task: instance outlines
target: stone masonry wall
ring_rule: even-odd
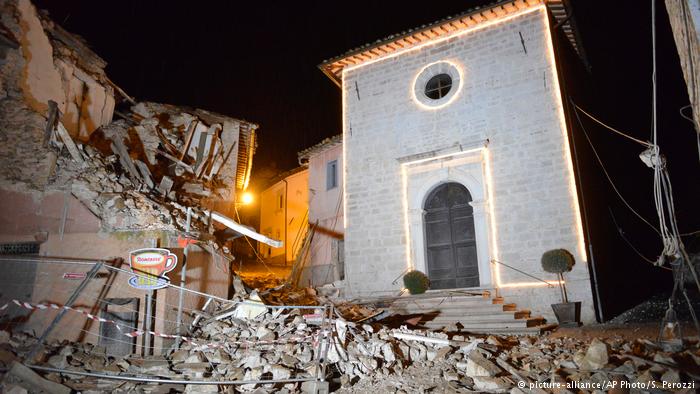
[[[555,280],[554,275],[542,272],[539,259],[546,250],[562,247],[572,251],[578,264],[566,278],[572,299],[583,301],[583,321],[593,321],[593,306],[586,257],[578,239],[580,222],[570,166],[555,68],[550,60],[550,38],[543,7],[509,20],[378,61],[347,69],[344,74],[344,141],[346,145],[346,209],[345,257],[349,293],[371,295],[398,290],[402,282],[392,283],[407,267],[401,167],[397,159],[460,144],[465,145],[489,138],[488,153],[493,180],[488,205],[491,226],[496,226],[496,240],[489,230],[490,256],[541,278]],[[413,80],[424,67],[437,61],[449,61],[461,68],[463,85],[452,103],[437,110],[420,107],[413,97]],[[558,287],[520,287],[516,285],[534,280],[502,266],[499,270],[502,296],[524,308],[551,317],[550,303],[560,302]]]

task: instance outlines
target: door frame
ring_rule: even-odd
[[[414,164],[406,166],[405,196],[406,200],[405,212],[407,225],[409,233],[407,249],[407,263],[411,268],[427,273],[427,256],[426,237],[424,225],[424,212],[423,207],[428,196],[435,188],[444,183],[451,182],[459,183],[466,187],[472,197],[470,204],[473,209],[480,286],[474,288],[495,288],[494,267],[490,262],[492,258],[490,234],[490,216],[487,201],[485,200],[486,190],[484,159],[481,151],[476,151],[432,161]]]

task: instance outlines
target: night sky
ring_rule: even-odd
[[[253,177],[264,174],[266,169],[287,170],[296,166],[296,152],[340,132],[341,120],[340,90],[316,68],[319,63],[360,45],[461,12],[486,1],[449,1],[413,4],[405,1],[359,1],[336,3],[313,1],[204,1],[190,2],[121,0],[117,1],[42,1],[35,2],[39,8],[48,9],[54,20],[69,31],[83,36],[97,53],[108,62],[107,72],[113,81],[139,100],[148,100],[207,109],[260,124],[259,148],[255,157]],[[644,140],[649,139],[651,118],[651,46],[649,1],[629,0],[572,0],[582,39],[591,67],[591,88],[594,96],[589,109],[606,122]],[[668,159],[681,231],[700,230],[700,215],[697,202],[700,191],[698,153],[693,125],[679,116],[679,109],[689,102],[663,1],[658,0],[658,26],[659,142]],[[638,158],[640,147],[588,122],[586,127],[621,192],[648,219],[656,221],[652,195],[652,173]],[[600,189],[587,192],[610,194],[609,203],[621,225],[643,253],[655,259],[661,245],[620,202],[605,183]]]

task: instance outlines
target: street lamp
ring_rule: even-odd
[[[246,192],[241,195],[241,196],[239,204],[242,205],[248,205],[252,203],[254,199],[253,195],[249,192]]]

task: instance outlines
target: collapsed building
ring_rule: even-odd
[[[31,258],[36,255],[91,261],[112,261],[115,266],[124,265],[131,251],[152,247],[165,248],[182,259],[187,244],[199,245],[188,252],[185,281],[188,288],[225,298],[229,296],[231,255],[225,245],[230,232],[213,233],[220,227],[214,221],[227,220],[238,194],[248,186],[255,151],[257,124],[202,110],[148,102],[136,102],[105,75],[106,62],[93,52],[82,39],[64,30],[26,0],[0,1],[0,162],[0,197],[4,203],[0,209],[0,253],[30,257],[0,263],[11,286],[3,286],[2,299],[63,302],[90,270],[90,265],[45,264]],[[136,292],[127,285],[128,273],[112,272],[118,278],[98,276],[94,279],[108,298],[137,305],[138,319],[146,330],[154,328],[167,331],[167,327],[154,327],[143,316],[150,302],[159,321],[173,320],[173,289],[163,289],[151,298],[145,291]],[[61,338],[72,340],[86,336],[77,329],[86,323],[83,317],[66,318]],[[50,317],[26,317],[25,328],[37,329],[46,325]],[[96,294],[83,294],[74,302],[90,305]],[[205,300],[187,297],[184,306],[197,307]],[[86,331],[97,332],[100,324],[91,324]],[[179,267],[170,276],[180,278]],[[88,334],[84,341],[97,340]]]

